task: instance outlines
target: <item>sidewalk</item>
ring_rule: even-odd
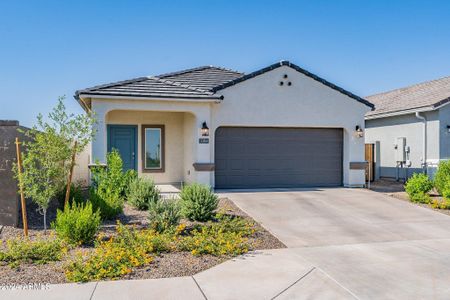
[[[169,278],[144,280],[109,281],[95,283],[50,285],[49,289],[41,290],[20,290],[0,291],[0,299],[43,299],[47,300],[66,299],[82,300],[95,299],[199,299],[297,299],[305,297],[313,298],[354,299],[352,295],[321,271],[306,261],[296,253],[295,249],[279,249],[253,252],[226,262],[210,269],[190,277]]]

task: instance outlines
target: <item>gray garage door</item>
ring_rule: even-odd
[[[215,182],[216,188],[249,188],[282,187],[338,186],[342,185],[342,166],[343,136],[342,129],[308,128],[259,128],[237,127],[219,127],[215,134]]]

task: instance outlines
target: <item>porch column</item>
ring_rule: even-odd
[[[194,164],[198,164],[195,169],[195,179],[197,183],[209,185],[211,186],[214,172],[213,170],[208,169],[208,165],[214,164],[211,153],[212,149],[211,143],[212,141],[211,136],[212,132],[210,130],[209,136],[202,136],[201,130],[203,122],[206,122],[207,126],[211,128],[211,118],[209,106],[204,108],[201,110],[196,112],[196,120],[194,138],[195,151],[194,158],[195,159]]]
[[[97,160],[101,163],[106,163],[107,145],[107,131],[106,120],[105,120],[107,112],[102,106],[94,102],[93,105],[93,110],[97,114],[95,115],[97,123],[93,125],[95,131],[95,135],[92,142],[92,148],[91,163],[95,163]]]

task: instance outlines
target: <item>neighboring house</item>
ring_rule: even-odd
[[[375,177],[389,177],[408,178],[414,172],[422,172],[427,171],[432,177],[439,161],[450,157],[450,105],[450,77],[447,77],[367,97],[366,99],[375,104],[375,110],[366,114],[366,143],[375,143]]]
[[[114,148],[120,151],[126,169],[136,169],[141,176],[149,176],[158,184],[165,184],[198,182],[218,188],[253,188],[276,187],[331,186],[361,186],[365,185],[364,170],[364,139],[359,136],[364,127],[364,115],[374,106],[367,101],[287,61],[283,61],[249,74],[211,66],[200,67],[151,77],[143,77],[94,87],[77,91],[75,97],[86,111],[95,111],[98,120],[96,137],[92,144],[92,161],[98,160],[104,163],[107,152]]]

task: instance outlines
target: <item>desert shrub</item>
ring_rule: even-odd
[[[81,204],[86,202],[86,198],[83,192],[83,190],[81,186],[76,184],[71,184],[70,189],[70,194],[69,203],[74,203]],[[66,192],[66,186],[62,187],[62,189],[61,187],[56,196],[56,198],[58,202],[58,206],[62,209],[64,208]]]
[[[428,192],[433,188],[433,184],[426,174],[420,173],[415,173],[407,182],[405,186],[405,190],[409,196],[411,201],[415,202],[426,203],[430,203],[430,198]]]
[[[113,219],[120,213],[123,211],[125,186],[124,175],[122,170],[123,162],[117,150],[114,150],[107,154],[107,168],[99,166],[92,168],[93,185],[90,191],[89,199],[93,206],[94,210],[99,209],[102,219]]]
[[[436,209],[444,209],[449,210],[450,208],[450,200],[445,198],[443,199],[433,199],[431,203],[431,206]]]
[[[23,263],[28,263],[45,264],[52,261],[59,261],[66,252],[67,250],[59,239],[52,238],[48,239],[39,238],[35,240],[31,240],[27,238],[19,238],[6,241],[6,246],[4,251],[0,251],[0,261],[7,262],[12,267],[16,267]]]
[[[247,237],[255,233],[255,226],[254,222],[249,221],[243,218],[238,216],[234,216],[223,214],[216,214],[217,223],[213,223],[218,229],[224,232],[231,232],[239,234],[243,236]]]
[[[431,198],[429,194],[423,193],[418,193],[410,196],[410,200],[413,202],[419,203],[428,204],[431,202]]]
[[[440,162],[434,178],[434,185],[437,191],[442,195],[447,191],[447,194],[450,194],[450,161],[444,161]]]
[[[127,201],[132,205],[140,210],[144,210],[148,209],[150,204],[158,201],[160,197],[159,191],[151,180],[147,180],[142,178],[136,178],[130,182],[129,189],[127,196]]]
[[[253,222],[248,221],[241,217],[218,214],[216,222],[210,222],[195,229],[188,235],[179,240],[179,248],[182,250],[189,251],[194,255],[212,254],[216,256],[229,255],[233,256],[245,253],[251,248],[247,238],[252,235],[255,231]]]
[[[203,226],[198,230],[196,229],[191,232],[191,235],[184,237],[180,242],[179,246],[181,250],[189,251],[194,255],[210,254],[216,256],[229,255],[236,256],[248,252],[250,247],[248,239],[239,233],[222,231],[218,227],[212,226]]]
[[[92,170],[92,187],[90,191],[90,199],[95,210],[100,209],[100,213],[103,219],[112,219],[123,211],[124,198],[126,181],[127,178],[122,171],[123,163],[119,153],[117,150],[113,149],[113,151],[108,153],[106,159],[107,163],[107,167],[105,168],[101,166],[95,166]],[[127,176],[130,177],[134,176],[131,171]]]
[[[138,178],[138,174],[135,170],[129,169],[131,170],[127,170],[123,175],[123,183],[124,187],[122,193],[125,198],[128,195],[130,187],[131,182]]]
[[[94,211],[99,211],[100,215],[103,220],[110,220],[115,218],[119,214],[123,211],[123,204],[124,206],[123,200],[118,194],[111,192],[107,191],[102,193],[102,196],[99,195],[95,189],[91,188],[89,195],[89,200],[91,203]]]
[[[125,275],[131,273],[133,268],[139,267],[151,263],[153,260],[152,254],[171,249],[172,238],[168,235],[162,235],[150,230],[138,230],[134,228],[129,228],[118,223],[117,234],[106,241],[101,236],[97,239],[94,251],[86,256],[79,252],[65,267],[65,272],[66,276],[69,281],[79,281],[83,282],[92,280],[115,279]]]
[[[178,225],[180,220],[181,216],[179,201],[174,199],[163,199],[155,202],[151,202],[149,208],[149,215],[150,227],[156,231],[161,233],[173,228]]]
[[[205,221],[209,220],[214,216],[214,212],[217,208],[218,204],[218,197],[211,190],[208,186],[197,184],[192,184],[183,187],[180,193],[181,202],[182,208],[182,212],[184,216],[191,220],[200,221]]]
[[[99,211],[93,211],[92,204],[88,202],[85,204],[77,204],[67,205],[63,211],[58,210],[56,219],[52,225],[56,232],[58,237],[64,240],[70,244],[78,245],[83,244],[89,244],[93,242],[94,238],[98,231],[101,223],[101,220]]]

